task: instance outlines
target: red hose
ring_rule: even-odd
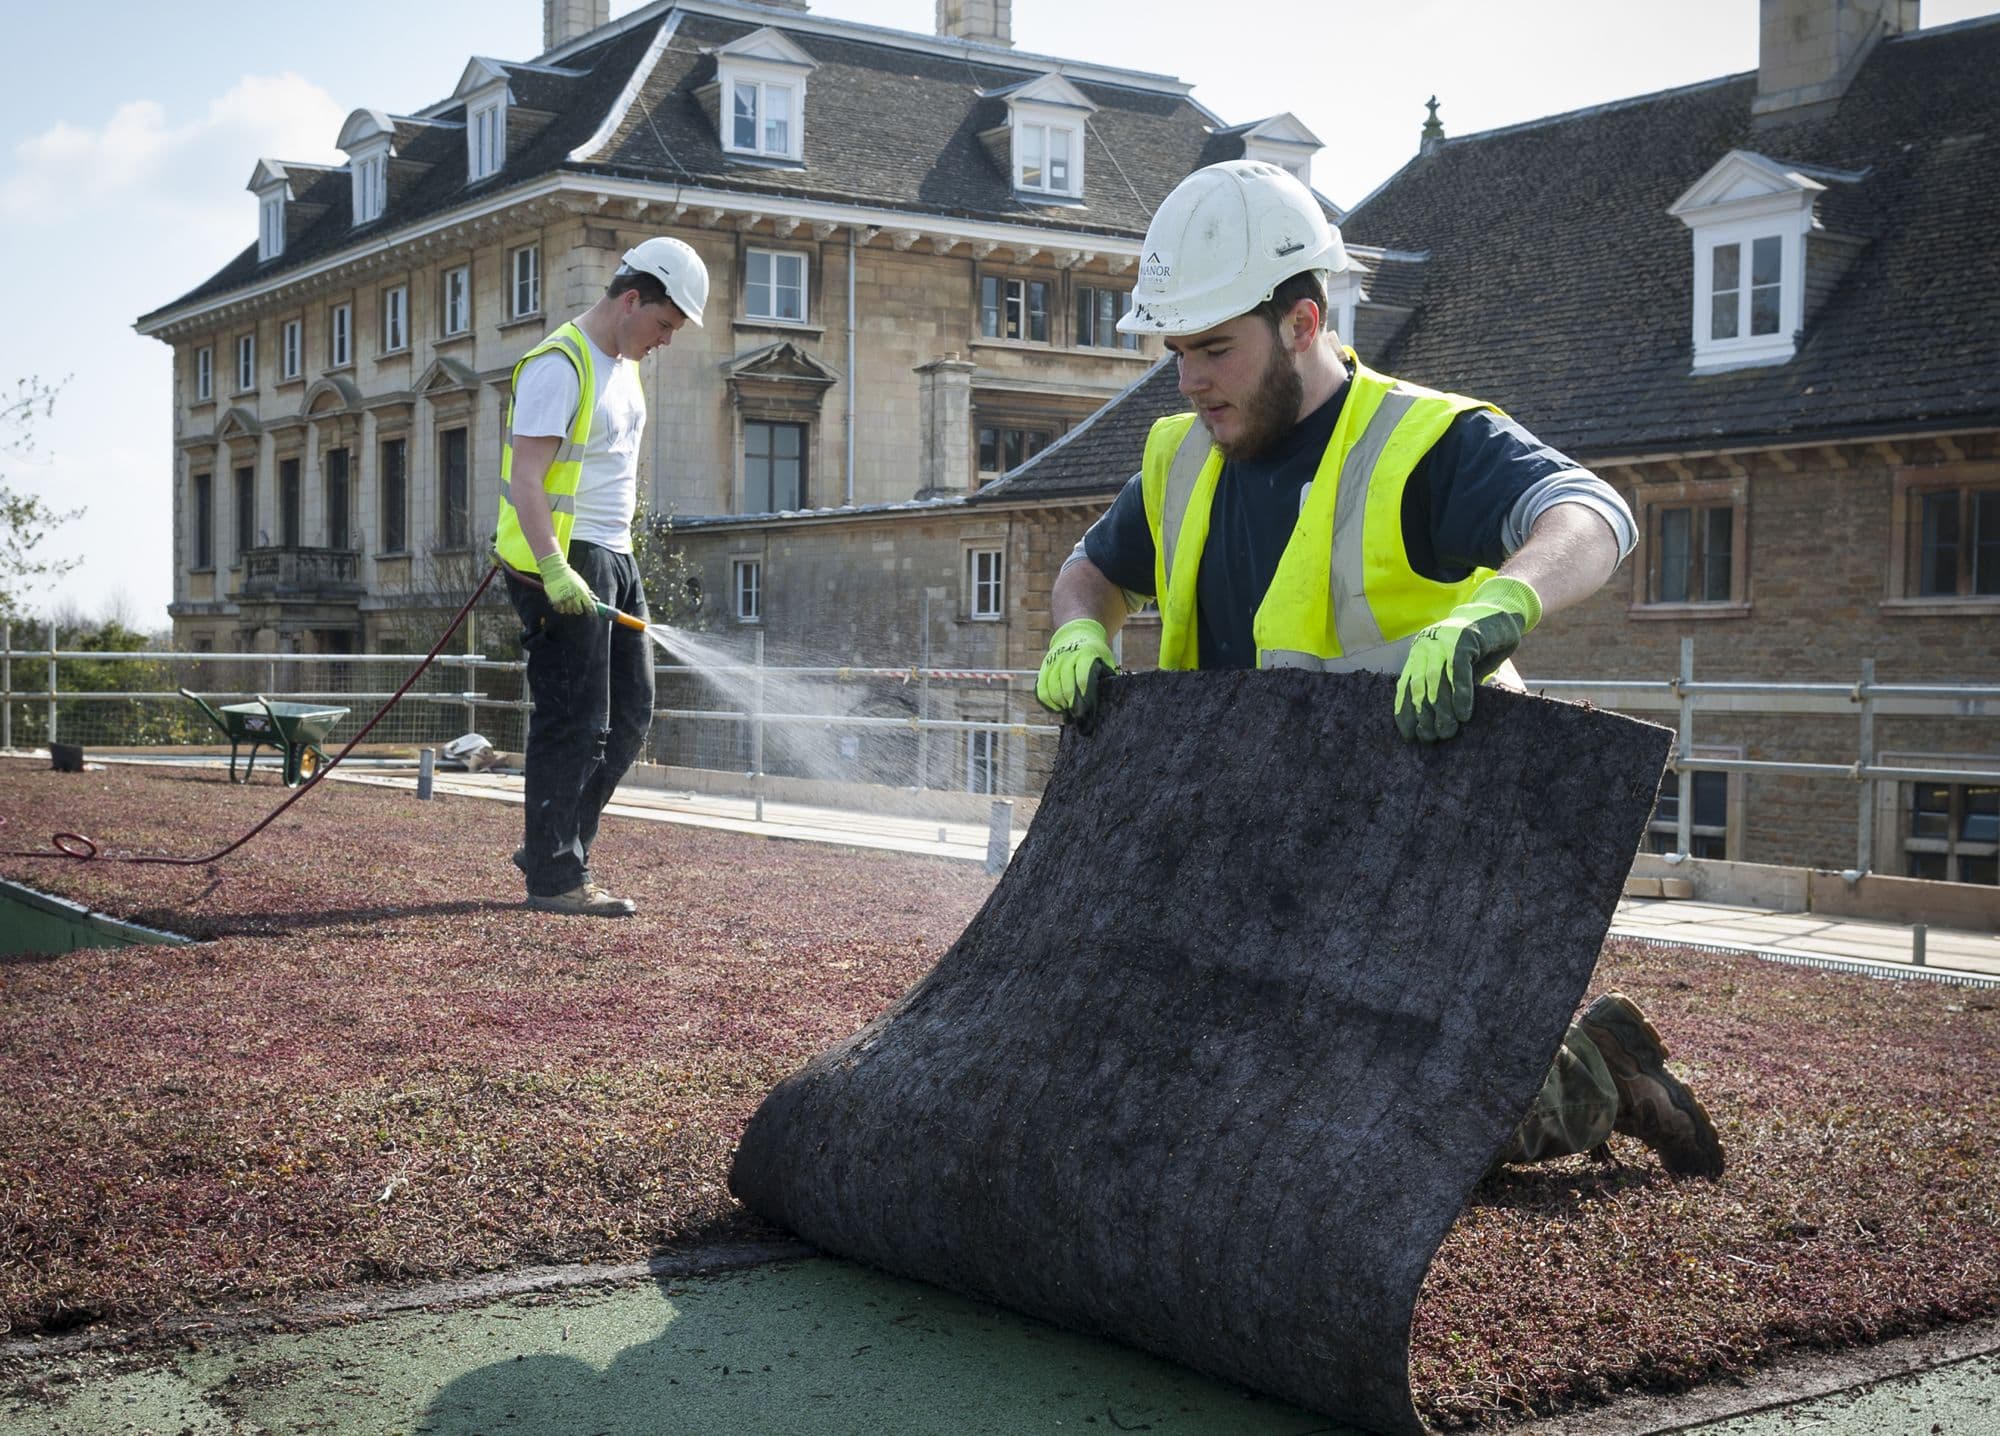
[[[51,835],[52,850],[11,850],[0,855],[31,858],[65,858],[146,864],[198,866],[214,862],[242,847],[329,775],[403,696],[438,656],[500,570],[497,564],[489,570],[439,640],[399,689],[339,752],[265,818],[233,842],[215,852],[201,857],[178,857],[139,854],[108,855],[101,852],[94,840],[77,833],[61,832]]]

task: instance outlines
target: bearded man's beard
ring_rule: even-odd
[[[1254,460],[1270,453],[1298,422],[1304,397],[1303,382],[1286,349],[1274,343],[1271,354],[1256,390],[1240,410],[1243,422],[1241,435],[1227,443],[1217,442],[1225,457],[1233,461]]]

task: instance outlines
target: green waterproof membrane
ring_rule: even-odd
[[[1095,732],[1069,731],[1031,832],[985,907],[934,969],[881,1018],[780,1084],[750,1121],[732,1170],[731,1187],[751,1208],[829,1251],[1139,1346],[1374,1431],[1417,1430],[1407,1374],[1410,1321],[1426,1269],[1468,1195],[1536,1094],[1593,968],[1652,804],[1672,735],[1666,730],[1590,709],[1487,688],[1461,736],[1433,747],[1404,744],[1392,725],[1392,677],[1274,672],[1133,675],[1105,683]]]

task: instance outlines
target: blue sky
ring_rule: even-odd
[[[132,333],[133,320],[193,287],[255,237],[254,200],[243,188],[259,158],[340,161],[333,143],[344,116],[358,106],[404,113],[448,95],[469,55],[522,59],[540,51],[540,0],[349,0],[345,5],[210,3],[197,8],[139,0],[19,7],[8,15],[9,53],[23,58],[0,89],[0,260],[9,279],[10,322],[0,336],[0,392],[28,374],[70,379],[30,458],[0,452],[5,482],[87,513],[55,534],[47,548],[83,566],[29,603],[164,627],[170,591],[170,351]],[[1328,146],[1315,162],[1315,186],[1341,206],[1352,206],[1414,154],[1427,97],[1437,94],[1447,132],[1460,135],[1754,68],[1758,0],[1403,0],[1397,4],[1294,0],[1014,0],[1016,48],[1178,76],[1229,124],[1291,110]],[[815,14],[928,33],[934,24],[934,0],[812,0]],[[1925,28],[2000,11],[2000,0],[1923,0]],[[631,0],[611,0],[614,17],[639,7]]]

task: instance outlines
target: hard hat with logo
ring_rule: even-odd
[[[670,237],[655,237],[644,241],[624,253],[622,261],[624,269],[650,274],[662,283],[668,296],[695,326],[700,327],[709,287],[709,277],[705,264],[693,248],[681,240]]]
[[[1180,336],[1201,332],[1257,308],[1286,280],[1305,271],[1339,272],[1348,262],[1338,231],[1328,222],[1320,204],[1302,183],[1279,167],[1258,161],[1234,160],[1207,166],[1187,177],[1163,200],[1146,233],[1132,308],[1117,322],[1120,332]]]

